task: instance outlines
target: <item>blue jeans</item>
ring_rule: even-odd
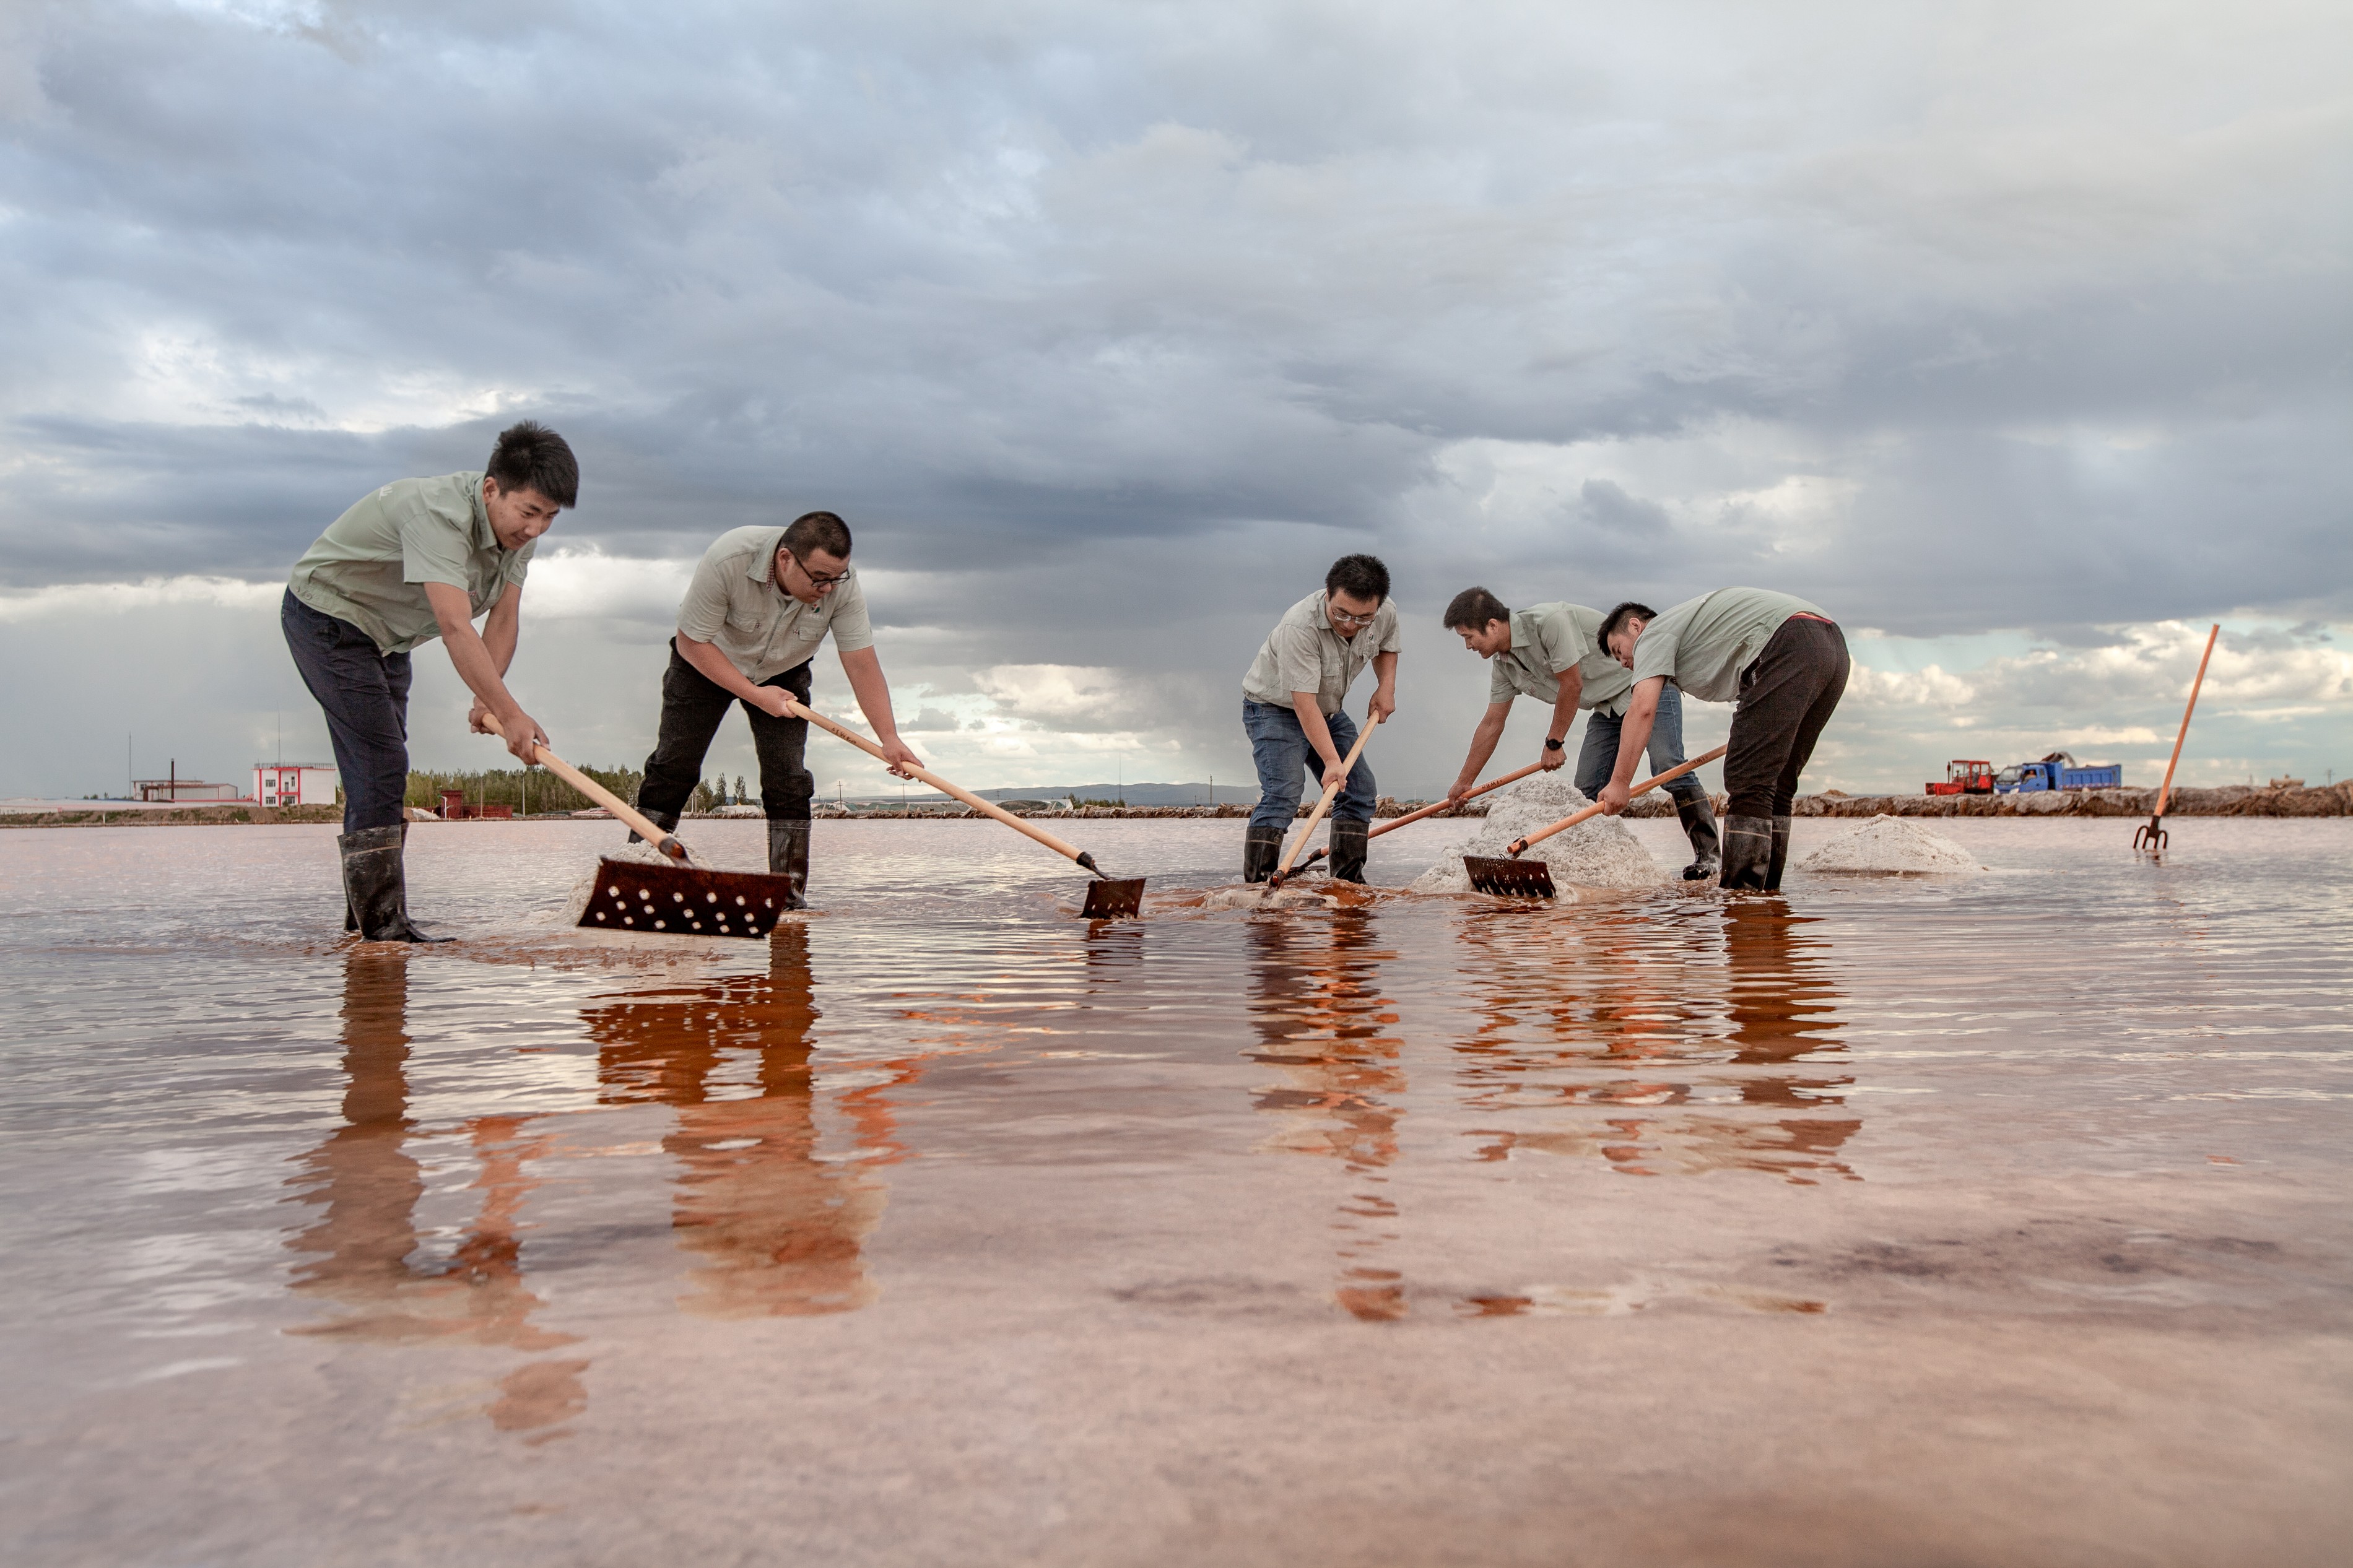
[[[408,653],[381,654],[370,637],[354,625],[324,614],[297,598],[289,588],[281,602],[281,628],[304,684],[324,711],[345,798],[344,832],[401,824],[409,768],[406,744],[406,708],[413,675]]]
[[[1595,798],[1612,775],[1617,763],[1622,716],[1606,716],[1597,710],[1588,712],[1586,731],[1577,766],[1576,787],[1589,798]],[[1683,763],[1681,691],[1671,682],[1663,685],[1647,746],[1648,773],[1639,770],[1635,782]],[[1706,792],[1694,772],[1662,786],[1681,805],[1706,801]]]
[[[1324,782],[1324,763],[1310,744],[1294,709],[1246,700],[1243,706],[1244,727],[1251,742],[1261,795],[1250,820],[1250,827],[1275,826],[1287,830],[1294,819],[1302,793],[1303,770],[1312,771],[1320,789]],[[1330,815],[1334,820],[1370,821],[1377,797],[1375,781],[1368,763],[1359,758]],[[1356,742],[1358,728],[1344,710],[1326,717],[1333,742],[1344,757]]]

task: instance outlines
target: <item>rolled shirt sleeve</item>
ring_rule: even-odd
[[[743,576],[740,567],[731,571],[731,563],[719,550],[708,550],[698,563],[679,607],[676,629],[694,642],[708,643],[718,642],[729,613],[733,584]]]
[[[838,653],[872,647],[874,638],[867,605],[859,581],[853,576],[833,590],[828,624]]]

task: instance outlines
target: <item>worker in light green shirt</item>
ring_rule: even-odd
[[[511,752],[529,764],[547,736],[509,692],[503,679],[519,643],[521,597],[536,541],[577,494],[577,462],[560,435],[526,420],[501,433],[485,470],[393,481],[364,498],[335,521],[297,562],[281,603],[281,626],[301,678],[325,714],[345,797],[344,831],[340,839],[347,926],[368,940],[427,941],[406,914],[403,851],[407,763],[406,720],[413,648],[437,637],[445,640],[454,667],[476,698],[469,719],[477,733],[494,717]]]
[[[1601,626],[1603,642],[1630,674],[1633,684],[1617,766],[1598,799],[1610,816],[1622,812],[1630,795],[1633,753],[1648,731],[1663,691],[1671,686],[1702,700],[1736,702],[1724,766],[1727,801],[1720,887],[1778,890],[1788,850],[1791,804],[1801,773],[1843,692],[1852,664],[1841,628],[1816,606],[1791,595],[1736,586],[1691,599],[1661,613],[1631,602],[1615,607]]]
[[[1552,705],[1550,726],[1537,762],[1546,770],[1558,769],[1567,759],[1566,738],[1580,710],[1588,713],[1575,781],[1578,792],[1594,796],[1616,767],[1631,677],[1603,647],[1599,637],[1602,611],[1560,601],[1513,612],[1483,586],[1458,593],[1445,612],[1444,624],[1492,666],[1489,704],[1476,729],[1461,770],[1447,795],[1455,804],[1469,795],[1502,738],[1514,698],[1525,695]],[[1701,881],[1717,872],[1718,838],[1714,810],[1702,782],[1689,773],[1665,785],[1694,852],[1683,879]],[[1672,686],[1662,693],[1645,743],[1652,773],[1664,772],[1683,763],[1680,700]]]

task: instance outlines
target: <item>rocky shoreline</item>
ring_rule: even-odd
[[[2158,792],[2153,788],[2055,792],[1997,795],[1849,795],[1835,791],[1799,797],[1793,804],[1794,816],[1866,818],[1880,816],[1922,817],[2131,817],[2149,815]],[[93,809],[0,816],[0,828],[324,823],[340,822],[340,809],[332,806],[279,808],[226,805],[158,810]],[[2353,816],[2353,780],[2318,788],[2224,787],[2176,789],[2168,806],[2168,816]],[[1041,820],[1245,818],[1252,809],[1245,805],[1212,806],[1090,806],[1072,811],[1013,813]],[[967,818],[981,815],[955,805],[852,811],[819,805],[813,815],[828,819],[886,820]],[[1672,801],[1655,794],[1633,801],[1626,815],[1636,817],[1672,816]],[[1425,804],[1381,796],[1375,816],[1392,819]],[[607,815],[600,812],[542,815],[512,820],[562,820]],[[1479,818],[1487,813],[1484,800],[1470,803],[1455,816]],[[1719,816],[1725,811],[1725,796],[1711,797]],[[1305,817],[1311,805],[1303,802],[1296,815]]]

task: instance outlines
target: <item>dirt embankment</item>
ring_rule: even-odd
[[[88,809],[18,815],[0,815],[0,828],[79,826],[129,826],[305,823],[340,823],[343,818],[341,805],[323,805],[279,807],[227,805],[162,809],[111,806],[96,802]]]
[[[2147,816],[2154,808],[2158,791],[2151,788],[2047,792],[1989,795],[1845,795],[1834,792],[1798,798],[1792,815],[1810,816]],[[2281,788],[2234,786],[2207,789],[2176,788],[2167,805],[2168,816],[2233,816],[2294,817],[2353,816],[2353,780],[2321,788]]]

